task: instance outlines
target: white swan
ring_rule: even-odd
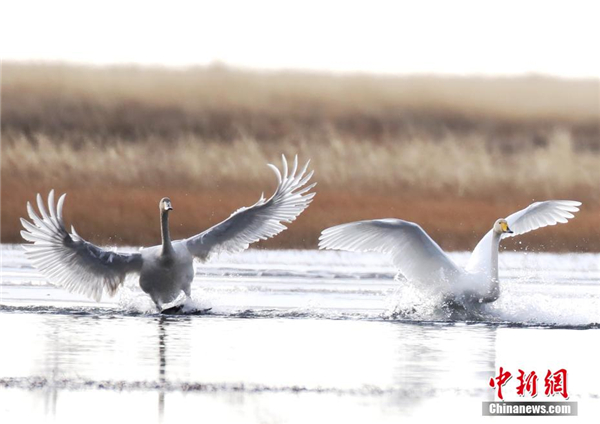
[[[319,249],[334,249],[361,252],[373,251],[388,254],[397,270],[410,281],[419,283],[424,287],[435,290],[447,299],[457,300],[463,303],[486,303],[496,301],[500,294],[498,274],[498,251],[501,238],[520,235],[539,228],[565,222],[575,216],[571,213],[579,211],[580,202],[564,200],[552,200],[534,203],[524,209],[494,223],[493,227],[481,240],[474,249],[466,268],[459,267],[419,225],[398,219],[385,219],[353,222],[332,227],[322,231],[319,244]]]
[[[276,174],[279,184],[274,194],[267,200],[262,196],[253,206],[237,210],[228,219],[193,237],[172,242],[169,235],[168,214],[173,209],[169,198],[163,198],[159,203],[161,222],[162,245],[142,249],[139,253],[121,253],[105,250],[85,240],[71,226],[71,235],[65,229],[62,212],[66,194],[61,195],[55,207],[53,189],[49,194],[47,212],[40,194],[36,195],[40,218],[28,201],[27,209],[31,222],[21,219],[25,231],[21,231],[22,238],[32,243],[23,245],[30,260],[48,279],[61,285],[71,291],[81,293],[99,301],[104,291],[113,296],[128,274],[139,274],[139,286],[150,296],[160,312],[162,305],[174,301],[183,291],[189,299],[194,272],[193,262],[195,258],[203,262],[222,252],[236,253],[247,249],[251,243],[273,237],[287,228],[283,223],[292,223],[308,206],[316,193],[308,193],[317,183],[306,186],[315,171],[306,174],[310,160],[297,175],[298,159],[296,155],[293,168],[289,176],[287,160],[283,156],[283,177],[277,167],[269,164]]]

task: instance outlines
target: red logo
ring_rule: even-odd
[[[491,388],[497,387],[497,395],[499,399],[503,400],[502,387],[509,381],[512,376],[510,372],[504,372],[503,367],[499,367],[499,375],[490,379],[489,384]]]
[[[565,400],[568,398],[567,387],[567,372],[565,369],[561,369],[556,372],[552,374],[549,369],[544,380],[545,384],[545,396],[553,396],[556,394],[561,394]]]
[[[533,399],[537,394],[537,382],[538,378],[534,370],[526,376],[523,370],[519,369],[519,375],[517,378],[520,384],[517,388],[517,394],[520,396],[524,396],[525,391],[529,393]]]
[[[562,395],[564,399],[568,399],[567,386],[567,373],[566,369],[561,369],[553,373],[549,369],[544,379],[545,388],[544,393],[548,397],[558,394]],[[535,371],[528,373],[518,368],[518,373],[517,380],[519,384],[516,388],[517,395],[523,397],[527,394],[532,398],[537,397],[537,385],[538,377]],[[500,367],[498,375],[489,379],[489,387],[497,389],[497,395],[500,400],[504,400],[502,389],[511,379],[512,375],[509,371],[505,371],[503,367]]]

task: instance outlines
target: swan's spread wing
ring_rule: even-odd
[[[543,227],[555,225],[558,223],[567,223],[568,220],[574,217],[573,213],[578,212],[581,202],[568,200],[551,200],[549,201],[537,202],[520,211],[512,214],[506,218],[509,227],[513,232],[513,234],[507,233],[503,234],[503,237],[511,237],[523,234]]]
[[[41,218],[28,201],[27,208],[32,223],[22,218],[21,222],[26,231],[21,231],[22,238],[32,243],[23,245],[30,260],[50,281],[60,284],[70,291],[80,293],[99,301],[104,291],[113,296],[125,278],[125,274],[139,272],[142,262],[141,254],[124,254],[104,250],[84,240],[71,228],[72,234],[68,233],[63,222],[62,211],[65,193],[60,198],[56,207],[54,203],[54,190],[48,196],[48,211],[46,211],[41,195],[37,194],[37,202]]]
[[[509,227],[514,233],[503,233],[501,238],[517,236],[543,227],[554,225],[558,223],[566,223],[569,219],[574,217],[573,213],[579,211],[580,202],[567,200],[552,200],[548,201],[538,202],[532,204],[526,208],[512,214],[506,218]],[[466,268],[470,272],[487,271],[491,269],[491,261],[492,249],[497,249],[498,247],[492,245],[492,230],[490,230],[480,241],[474,249]]]
[[[433,279],[446,278],[461,272],[460,268],[448,257],[434,240],[429,237],[421,227],[413,223],[397,219],[381,219],[348,223],[329,228],[323,231],[319,243],[319,249],[335,249],[362,252],[372,251],[388,254],[391,258],[395,266],[407,279],[427,282]]]
[[[277,167],[269,164],[278,178],[279,184],[273,196],[267,200],[262,196],[253,206],[240,209],[232,214],[228,219],[195,236],[183,241],[192,255],[204,260],[220,252],[236,253],[246,249],[251,243],[273,237],[287,228],[283,223],[289,223],[295,220],[310,204],[315,194],[309,192],[317,183],[306,185],[312,176],[314,171],[306,174],[310,160],[303,168],[298,175],[298,159],[296,155],[292,172],[288,175],[287,160],[283,156],[283,177]]]

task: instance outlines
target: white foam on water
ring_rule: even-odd
[[[501,252],[499,260],[502,297],[493,304],[484,305],[472,313],[460,314],[440,306],[444,301],[433,293],[427,293],[405,281],[395,279],[396,271],[384,255],[329,251],[297,250],[276,251],[251,249],[237,255],[223,255],[208,264],[198,264],[192,288],[193,300],[184,306],[184,311],[212,308],[212,313],[225,315],[251,311],[260,316],[310,316],[336,319],[343,317],[370,319],[374,318],[424,321],[431,320],[469,320],[530,325],[582,326],[600,323],[600,254],[565,254],[518,252]],[[66,301],[72,302],[75,296],[53,286],[30,265],[19,245],[2,245],[2,297],[6,300],[24,303],[30,301],[58,308]],[[135,279],[128,279],[114,300],[106,299],[97,306],[122,309],[124,313],[153,314],[157,312],[151,300],[139,287]],[[461,266],[469,259],[469,252],[454,252],[449,255]],[[185,301],[183,296],[166,307]],[[137,248],[123,248],[119,251],[135,251]],[[82,298],[82,306],[90,302]]]

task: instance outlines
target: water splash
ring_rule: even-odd
[[[267,251],[251,250],[239,255],[219,258],[214,262],[199,266],[192,286],[193,300],[187,305],[183,296],[168,306],[184,303],[184,312],[212,308],[210,315],[226,317],[265,318],[295,318],[373,320],[381,319],[415,323],[438,322],[479,322],[497,325],[552,326],[572,326],[586,328],[600,323],[600,254],[574,254],[570,255],[506,252],[500,253],[501,298],[495,303],[467,308],[446,302],[440,296],[394,278],[394,269],[383,255],[360,255],[343,252],[287,251]],[[133,280],[127,282],[115,299],[105,299],[98,304],[49,284],[26,260],[20,248],[5,251],[1,291],[3,299],[0,311],[104,315],[132,315],[155,316],[158,312],[151,300]],[[459,265],[468,260],[468,253],[449,254]]]

